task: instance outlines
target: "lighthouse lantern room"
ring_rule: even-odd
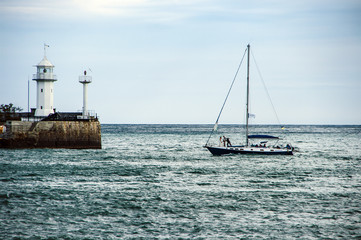
[[[35,114],[36,117],[45,117],[50,114],[54,113],[54,107],[53,102],[54,88],[53,86],[55,81],[57,81],[56,75],[53,74],[54,65],[47,59],[46,54],[46,47],[49,47],[49,45],[44,44],[44,57],[38,65],[36,65],[37,69],[37,73],[33,75],[33,80],[37,82],[37,104]]]

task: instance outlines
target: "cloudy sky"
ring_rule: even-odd
[[[76,111],[82,108],[82,87],[77,77],[90,68],[93,81],[89,87],[89,108],[97,112],[102,123],[214,123],[246,47],[250,42],[255,61],[251,60],[251,112],[256,115],[254,123],[278,123],[255,65],[256,61],[280,120],[284,124],[361,124],[361,1],[357,0],[266,0],[245,1],[241,0],[120,0],[0,0],[0,103],[12,103],[27,110],[27,82],[30,77],[30,106],[36,106],[35,83],[31,79],[36,70],[35,66],[43,57],[43,43],[48,44],[47,57],[55,66],[54,71],[59,80],[55,82],[54,105],[58,111]],[[220,123],[244,123],[245,101],[245,73],[243,65],[221,119]]]

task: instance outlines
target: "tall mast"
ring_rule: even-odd
[[[29,101],[30,95],[30,90],[29,79],[29,75],[28,77],[28,122],[29,120],[29,113],[30,115],[29,103],[30,99]]]
[[[249,144],[248,133],[249,115],[249,74],[250,52],[250,46],[248,43],[247,48],[247,101],[246,106],[247,110],[246,117],[246,146],[250,145]]]

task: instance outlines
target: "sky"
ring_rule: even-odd
[[[31,80],[37,69],[33,66],[40,62],[44,55],[44,43],[48,44],[47,57],[55,66],[54,71],[58,79],[54,85],[54,106],[59,112],[80,111],[82,107],[82,86],[77,79],[86,69],[94,79],[88,88],[88,108],[99,115],[101,123],[150,124],[206,124],[215,122],[228,90],[247,45],[251,44],[250,79],[250,104],[253,124],[361,124],[361,1],[357,0],[254,0],[86,0],[0,0],[0,104],[12,103],[27,110],[27,85],[30,78],[30,107],[36,107],[36,82]],[[243,63],[219,123],[245,123],[246,80],[245,61]],[[262,83],[262,78],[272,100],[271,104]],[[272,103],[276,111],[279,121],[273,111]]]

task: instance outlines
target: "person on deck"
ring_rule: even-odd
[[[227,147],[231,147],[232,145],[229,138],[226,138],[227,146]]]
[[[223,146],[226,147],[226,144],[227,140],[225,139],[227,139],[224,135],[223,137]]]

